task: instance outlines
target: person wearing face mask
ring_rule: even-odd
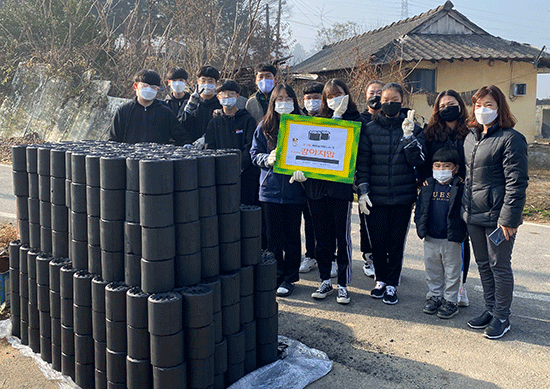
[[[240,89],[239,85],[233,80],[226,80],[217,90],[217,97],[222,107],[222,113],[214,117],[209,123],[207,127],[205,136],[206,148],[211,149],[238,149],[242,151],[241,156],[241,203],[247,205],[259,205],[258,199],[259,169],[251,164],[250,150],[252,139],[256,125],[254,118],[244,109],[238,109],[237,105]]]
[[[220,76],[218,70],[211,66],[206,65],[201,67],[197,75],[197,84],[194,91],[186,101],[182,105],[178,113],[178,118],[182,123],[185,141],[186,144],[191,144],[198,149],[204,149],[205,143],[205,139],[204,135],[208,124],[213,117],[214,110],[223,109],[216,96],[216,92],[217,82]]]
[[[403,109],[402,104],[404,93],[402,88],[397,82],[384,85],[381,96],[381,110],[361,133],[356,163],[356,175],[355,179],[361,212],[368,215],[367,224],[371,239],[376,282],[375,288],[370,293],[372,298],[382,299],[384,303],[391,305],[398,303],[397,293],[402,267],[404,247],[413,205],[417,197],[417,190],[415,168],[425,163],[425,153],[424,138],[420,127],[414,123],[414,110]]]
[[[363,213],[359,208],[360,226],[360,244],[362,255],[364,261],[363,268],[363,272],[367,277],[374,278],[375,274],[372,253],[372,248],[370,236],[368,229],[366,220],[368,216]],[[382,81],[376,80],[368,81],[366,93],[367,107],[361,114],[363,121],[368,124],[376,114],[380,111],[381,107],[380,98],[384,84]]]
[[[301,235],[300,231],[301,213],[306,200],[303,185],[298,182],[290,181],[287,175],[278,174],[273,172],[273,166],[276,161],[276,149],[281,114],[301,114],[295,92],[289,85],[279,84],[273,90],[266,115],[255,130],[250,153],[253,164],[261,169],[259,196],[265,222],[267,241],[267,250],[273,252],[277,261],[277,282],[278,288],[276,292],[278,296],[289,296],[293,291],[296,283],[299,279],[299,270],[301,254]]]
[[[316,299],[323,299],[334,292],[331,279],[331,271],[334,254],[334,244],[337,248],[337,302],[341,304],[347,304],[351,301],[347,286],[351,281],[351,266],[352,254],[351,231],[351,207],[353,199],[353,185],[317,179],[307,179],[302,171],[296,171],[290,180],[304,182],[312,217],[316,240],[316,255],[321,283],[315,292],[311,296]],[[351,97],[348,86],[341,79],[332,79],[325,84],[322,95],[322,104],[318,116],[321,117],[361,122],[361,132],[365,131],[365,124],[361,118],[356,105]]]
[[[457,175],[459,168],[459,155],[456,150],[445,147],[435,152],[432,158],[433,176],[426,179],[426,185],[422,186],[415,208],[415,222],[418,236],[424,240],[424,256],[426,279],[428,290],[426,297],[427,302],[422,312],[428,314],[434,314],[443,319],[450,319],[458,314],[459,310],[457,305],[461,278],[462,254],[462,243],[467,236],[466,225],[460,216],[462,195],[464,190],[463,180]]]
[[[277,70],[275,66],[268,64],[260,64],[256,69],[255,82],[258,87],[258,91],[247,100],[246,107],[247,111],[253,116],[257,123],[261,121],[267,111],[270,99],[271,93],[275,85],[275,78],[277,74]]]
[[[190,95],[186,90],[188,74],[183,68],[171,68],[166,76],[165,84],[166,83],[169,89],[169,94],[165,97],[165,101],[171,110],[177,115],[182,106],[185,101],[189,99]]]
[[[458,176],[465,180],[464,139],[469,132],[466,122],[468,114],[464,101],[456,91],[452,90],[445,90],[438,95],[434,103],[434,110],[424,130],[424,134],[426,141],[426,160],[431,161],[434,154],[440,149],[446,147],[456,150],[459,156],[459,167]],[[458,306],[469,306],[469,300],[467,295],[466,284],[471,257],[469,239],[467,238],[463,243],[463,275],[459,291]],[[419,180],[425,184],[425,179],[432,176],[432,165],[427,163],[418,168]]]
[[[304,107],[303,111],[306,116],[315,116],[320,111],[322,100],[322,92],[325,85],[319,82],[309,82],[303,90],[303,97]]]
[[[172,143],[179,145],[184,143],[182,128],[175,115],[164,102],[156,99],[160,86],[161,79],[157,72],[150,70],[142,70],[135,75],[132,87],[136,94],[135,99],[119,107],[108,130],[108,139],[114,141],[134,144],[139,142]]]
[[[496,85],[481,87],[472,97],[473,111],[467,120],[471,129],[464,141],[464,149],[466,165],[466,181],[462,204],[462,215],[467,225],[484,293],[485,309],[481,314],[467,322],[468,326],[475,329],[484,329],[484,336],[490,339],[497,339],[503,336],[510,328],[509,316],[513,293],[513,273],[511,265],[511,257],[517,230],[522,221],[522,213],[525,202],[528,177],[527,143],[525,137],[512,127],[517,123],[511,112],[505,96]],[[492,239],[492,232],[504,238],[496,241]]]

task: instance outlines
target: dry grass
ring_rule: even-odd
[[[9,243],[17,239],[17,230],[15,226],[11,224],[4,224],[0,226],[0,255],[7,252],[9,247]]]
[[[44,143],[36,133],[31,133],[23,137],[3,138],[0,137],[0,163],[11,164],[12,160],[11,155],[11,147],[15,145],[35,144],[40,143]]]

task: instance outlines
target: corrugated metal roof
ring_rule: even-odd
[[[373,63],[387,63],[402,57],[404,62],[424,60],[438,61],[444,60],[486,59],[535,61],[541,50],[527,44],[521,44],[490,35],[467,19],[465,16],[453,9],[453,4],[448,0],[444,5],[421,14],[325,47],[311,57],[290,69],[295,73],[319,73],[356,67],[359,61],[370,59]],[[437,21],[447,14],[458,23],[462,24],[468,33],[460,34],[430,34],[418,33],[426,26]],[[550,66],[550,55],[543,53],[540,65]]]

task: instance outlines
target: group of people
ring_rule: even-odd
[[[390,305],[398,303],[397,289],[401,280],[405,242],[413,209],[418,236],[424,240],[424,257],[427,288],[425,312],[447,320],[458,314],[458,306],[469,305],[465,286],[469,266],[471,241],[484,292],[485,310],[467,323],[471,328],[485,329],[484,335],[490,339],[501,338],[510,328],[509,319],[513,288],[511,256],[517,229],[521,222],[528,178],[526,139],[514,128],[516,121],[502,92],[497,86],[484,86],[473,95],[470,115],[461,96],[451,89],[441,92],[435,101],[433,113],[424,129],[415,122],[413,110],[403,107],[404,91],[400,83],[368,82],[366,94],[367,108],[361,114],[346,83],[338,78],[324,83],[312,82],[303,87],[303,105],[291,85],[277,82],[277,68],[263,63],[256,70],[255,79],[258,90],[248,99],[240,95],[240,86],[233,80],[219,81],[219,72],[211,66],[204,66],[198,71],[195,86],[188,85],[188,74],[181,68],[172,69],[164,80],[170,91],[164,102],[156,99],[161,83],[160,75],[150,70],[139,71],[134,80],[135,100],[122,106],[116,113],[109,131],[110,140],[130,143],[145,142],[171,143],[199,149],[236,148],[242,150],[242,204],[261,205],[263,217],[263,248],[273,252],[277,260],[277,296],[291,296],[301,274],[318,268],[320,283],[311,296],[315,299],[324,299],[336,290],[336,302],[347,305],[351,299],[347,287],[351,280],[351,211],[355,193],[359,204],[361,246],[364,273],[377,281],[369,295]],[[274,172],[281,114],[307,115],[361,123],[354,185],[307,177],[307,172],[296,171],[290,176]],[[302,259],[301,228],[302,217],[305,225],[306,252]],[[336,289],[331,281],[336,277]]]

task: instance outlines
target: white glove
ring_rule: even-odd
[[[273,166],[275,164],[276,160],[276,149],[275,149],[273,150],[272,150],[267,159],[267,163],[269,166]]]
[[[199,150],[203,150],[205,146],[205,137],[203,134],[203,136],[199,138],[194,142],[193,141],[193,146],[194,148]]]
[[[333,117],[342,118],[343,115],[346,111],[348,107],[349,99],[349,95],[345,95],[342,99],[339,105],[334,110]]]
[[[370,214],[370,211],[368,207],[372,207],[372,204],[368,194],[365,193],[360,196],[358,200],[360,210],[363,214],[368,215]]]
[[[402,125],[403,135],[404,137],[408,137],[412,135],[413,134],[414,126],[414,120],[415,110],[409,110],[407,114],[407,118],[403,121]]]
[[[291,184],[295,181],[298,182],[303,182],[307,180],[307,178],[302,171],[295,171],[292,175],[289,181]]]

